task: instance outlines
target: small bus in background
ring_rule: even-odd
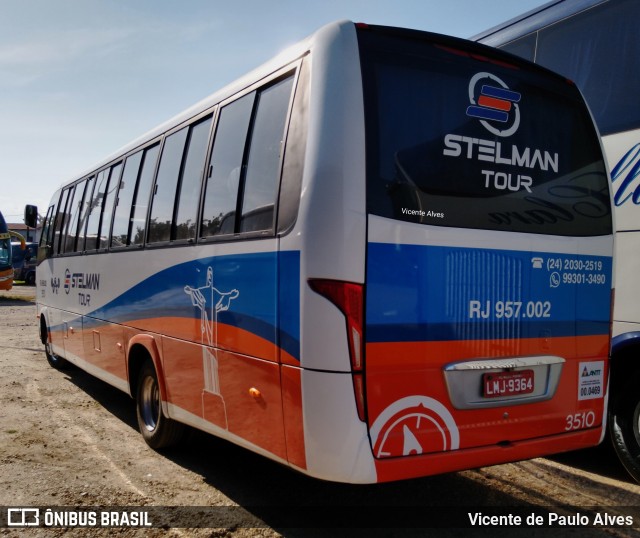
[[[13,274],[12,257],[11,238],[4,218],[0,212],[0,290],[11,290],[13,283]]]
[[[27,242],[23,245],[15,241],[11,243],[12,249],[12,262],[14,273],[14,282],[23,282],[27,285],[35,286],[36,270],[36,262],[38,243]]]
[[[616,286],[618,291],[613,315],[612,368],[610,391],[609,428],[614,447],[623,464],[634,478],[640,482],[640,209],[640,55],[640,39],[637,26],[640,19],[640,2],[632,0],[556,0],[474,37],[477,41],[502,49],[549,68],[575,81],[583,93],[600,131],[611,175],[616,225]]]
[[[512,461],[598,444],[605,433],[612,292],[613,229],[607,172],[597,132],[581,95],[574,84],[534,64],[468,41],[412,30],[339,22],[328,25],[271,61],[134,141],[55,191],[46,213],[38,256],[37,293],[40,333],[50,364],[61,369],[69,361],[133,396],[140,429],[146,442],[156,450],[179,442],[185,424],[207,431],[310,475],[329,480],[358,483],[391,481]]]
[[[24,238],[19,234],[9,230],[2,213],[0,213],[0,290],[12,290],[14,279],[13,252],[15,250],[12,243],[12,238],[19,240],[19,243],[15,243],[17,249],[21,252],[25,250],[26,246]]]

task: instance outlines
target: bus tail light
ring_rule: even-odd
[[[364,285],[336,280],[316,279],[309,279],[308,283],[312,290],[332,302],[345,316],[350,359],[353,378],[354,389],[359,418],[364,421],[365,408],[364,399],[364,379],[363,375],[364,357]]]
[[[361,421],[365,422],[365,398],[364,381],[364,377],[362,373],[353,373],[353,384],[355,397],[358,416]]]

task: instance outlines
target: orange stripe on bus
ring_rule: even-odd
[[[367,365],[383,369],[397,369],[400,362],[403,369],[410,369],[414,367],[424,367],[425,362],[442,365],[458,360],[464,360],[535,355],[551,355],[569,358],[583,358],[608,356],[609,340],[608,335],[594,335],[596,336],[535,338],[527,338],[507,340],[474,340],[450,341],[368,343],[366,349]]]

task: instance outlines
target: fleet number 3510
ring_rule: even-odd
[[[592,411],[583,412],[585,411],[566,416],[565,431],[569,431],[590,428],[594,426],[596,421],[596,414]]]

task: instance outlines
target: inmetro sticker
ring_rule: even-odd
[[[604,394],[604,361],[594,361],[590,362],[580,362],[578,374],[579,378],[578,389],[578,400],[585,400],[603,398]]]

